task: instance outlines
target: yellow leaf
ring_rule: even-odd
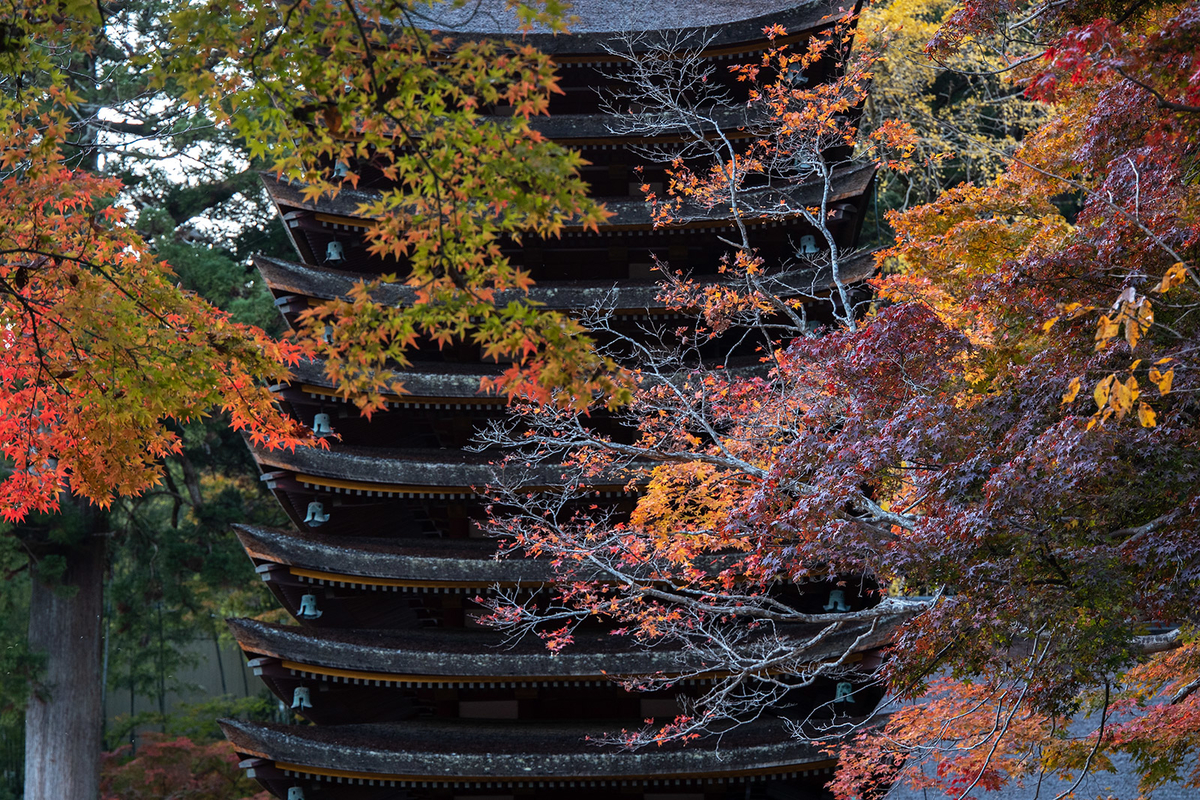
[[[1098,412],[1090,419],[1086,430],[1091,430],[1094,426],[1098,424],[1102,426],[1109,418],[1113,413],[1113,409],[1110,407],[1106,407],[1102,413]]]
[[[1125,323],[1125,338],[1131,349],[1136,348],[1140,335],[1140,327],[1138,321],[1131,316],[1126,318]]]
[[[1187,272],[1186,266],[1181,262],[1177,262],[1168,269],[1159,285],[1153,291],[1160,293],[1165,293],[1175,286],[1185,283]]]
[[[1149,373],[1150,380],[1156,384],[1161,395],[1167,395],[1171,390],[1173,379],[1173,367],[1164,373],[1160,372],[1157,368],[1152,368]]]
[[[1042,327],[1044,332],[1047,332],[1055,325],[1059,318],[1060,317],[1056,316],[1044,323]]]
[[[1137,369],[1143,359],[1138,359],[1133,362],[1129,368],[1131,372]]]
[[[1134,396],[1129,387],[1126,383],[1119,381],[1113,381],[1112,388],[1109,399],[1109,405],[1117,414],[1120,419],[1132,409],[1132,405]]]
[[[1102,349],[1107,345],[1109,340],[1116,336],[1119,330],[1119,323],[1113,320],[1107,315],[1102,315],[1097,324],[1097,330],[1095,335],[1096,349]]]
[[[1097,407],[1101,409],[1107,405],[1110,387],[1115,379],[1115,375],[1109,375],[1098,383],[1093,394]]]
[[[1135,348],[1141,334],[1148,330],[1152,325],[1154,317],[1150,302],[1143,297],[1139,302],[1135,313],[1125,312],[1125,337],[1131,348]]]
[[[1067,392],[1062,395],[1062,404],[1068,404],[1074,401],[1080,390],[1081,385],[1080,378],[1076,377],[1069,384]]]
[[[1060,310],[1068,315],[1068,319],[1075,319],[1096,309],[1094,306],[1084,306],[1078,302],[1065,305]]]
[[[1139,404],[1138,413],[1138,417],[1140,424],[1144,427],[1155,427],[1156,423],[1156,415],[1152,408],[1143,402]]]

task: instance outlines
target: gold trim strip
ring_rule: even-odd
[[[516,587],[524,585],[518,582],[500,583],[493,581],[472,582],[468,581],[427,581],[370,577],[323,572],[305,568],[289,567],[289,573],[295,576],[344,583],[386,586],[435,588],[486,588],[497,585],[508,587]],[[528,585],[541,585],[541,581]]]
[[[524,675],[508,676],[469,675],[457,676],[439,676],[381,673],[326,667],[280,659],[281,666],[287,669],[334,677],[376,681],[433,684],[462,683],[514,683],[612,681],[612,677],[604,674],[571,676],[528,676]]]
[[[404,485],[384,483],[366,483],[306,474],[295,472],[294,477],[298,482],[331,488],[336,488],[367,492],[380,492],[402,494],[475,494],[473,487]]]
[[[314,219],[318,221],[355,227],[370,228],[374,227],[378,224],[377,221],[371,219],[352,217],[348,217],[320,212],[314,212]]]
[[[413,486],[382,483],[365,483],[292,472],[296,481],[317,486],[367,492],[378,492],[402,494],[449,495],[456,494],[478,494],[472,486],[442,486],[420,485]],[[625,493],[625,484],[619,485],[604,485],[588,486],[588,492],[602,492]],[[541,491],[552,487],[536,486],[523,487],[523,491]],[[282,466],[283,469],[291,469],[286,466]]]
[[[442,403],[485,405],[496,405],[507,404],[507,398],[500,396],[470,397],[440,397],[416,395],[406,395],[400,396],[388,394],[383,394],[385,402],[403,405]],[[331,388],[301,383],[297,390],[307,393],[320,395],[343,400],[342,396],[335,390]]]

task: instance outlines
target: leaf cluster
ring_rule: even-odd
[[[306,314],[303,329],[331,377],[368,412],[381,407],[382,393],[402,390],[396,370],[408,364],[406,352],[422,337],[440,345],[470,338],[491,358],[510,360],[514,366],[494,386],[548,400],[558,385],[560,400],[581,405],[597,392],[620,398],[624,392],[610,377],[614,364],[594,361],[586,332],[566,316],[539,310],[522,298],[497,307],[496,293],[529,288],[529,276],[502,253],[503,243],[559,235],[567,225],[594,229],[607,213],[589,197],[579,174],[580,156],[545,139],[530,126],[530,118],[546,112],[550,95],[559,91],[549,58],[518,42],[497,42],[436,34],[438,5],[405,0],[359,4],[323,0],[289,5],[261,2],[198,5],[180,10],[166,70],[186,87],[186,96],[207,106],[219,121],[230,123],[256,156],[267,160],[282,178],[302,182],[308,199],[355,192],[360,217],[374,221],[367,234],[370,254],[397,267],[383,282],[403,281],[415,291],[415,302],[397,308],[375,304],[365,283],[350,300],[331,302]],[[553,21],[559,6],[520,6],[529,23]],[[348,168],[345,178],[331,177],[337,162]],[[369,184],[385,188],[361,192]]]

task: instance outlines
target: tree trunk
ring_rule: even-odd
[[[105,563],[104,538],[92,535],[83,542],[65,549],[66,568],[60,579],[48,582],[34,571],[30,604],[29,644],[33,651],[45,653],[46,665],[43,681],[34,688],[26,712],[25,800],[96,800],[99,796],[102,719],[100,669],[102,599]]]

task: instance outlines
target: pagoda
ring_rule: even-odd
[[[505,643],[501,634],[481,624],[478,599],[498,590],[549,591],[554,570],[535,559],[494,559],[498,544],[482,532],[494,454],[467,451],[477,428],[506,415],[506,399],[480,392],[480,380],[502,370],[467,342],[444,348],[418,348],[403,379],[407,394],[389,397],[387,407],[368,420],[342,400],[318,363],[302,364],[276,393],[287,410],[319,433],[337,434],[328,448],[254,452],[264,479],[295,526],[290,531],[238,525],[236,532],[261,578],[298,625],[232,620],[233,634],[267,687],[305,722],[282,724],[221,723],[250,775],[275,796],[288,800],[397,800],[546,798],[660,800],[822,798],[834,764],[822,750],[792,737],[787,722],[828,707],[844,693],[834,680],[818,680],[777,714],[740,727],[719,739],[633,751],[596,745],[589,737],[676,716],[682,698],[719,679],[671,649],[641,649],[600,629],[578,635],[574,646],[554,656],[539,642]],[[720,215],[656,228],[639,187],[664,181],[663,165],[647,161],[637,142],[613,133],[597,90],[622,68],[606,45],[621,31],[671,32],[676,41],[703,40],[705,58],[732,63],[751,60],[766,48],[765,26],[780,24],[797,43],[855,13],[834,3],[764,0],[622,2],[582,0],[571,11],[577,18],[570,36],[529,34],[525,39],[555,58],[564,90],[538,125],[544,134],[584,154],[583,176],[612,215],[598,230],[568,229],[560,239],[524,242],[505,251],[537,281],[529,296],[549,308],[574,312],[603,300],[630,324],[676,315],[660,302],[650,267],[658,261],[716,282],[731,220]],[[371,223],[355,212],[381,186],[368,179],[332,198],[307,199],[301,187],[263,178],[297,252],[297,261],[257,258],[257,265],[289,324],[306,308],[346,294],[356,281],[394,270],[368,253],[363,236]],[[874,177],[872,166],[847,167],[833,178],[834,233],[847,251],[855,244]],[[809,231],[802,220],[751,220],[758,250],[767,264],[785,262]],[[468,36],[515,35],[517,22],[496,0],[458,26],[444,19],[439,28]],[[865,651],[885,645],[884,635],[866,636],[867,625],[848,625],[811,656],[836,660],[856,640]],[[587,487],[619,512],[633,508],[634,492],[625,476],[612,476]],[[628,692],[610,675],[687,674],[668,691]],[[792,586],[797,607],[817,612],[832,602],[833,585]],[[839,609],[856,610],[876,601],[853,582],[835,591]],[[857,283],[873,272],[873,258],[861,255],[840,269],[843,282]],[[409,289],[394,283],[377,290],[379,302],[406,303]],[[866,692],[857,699],[860,714],[875,700]],[[829,316],[816,303],[809,317]],[[796,284],[811,289],[812,274]]]

